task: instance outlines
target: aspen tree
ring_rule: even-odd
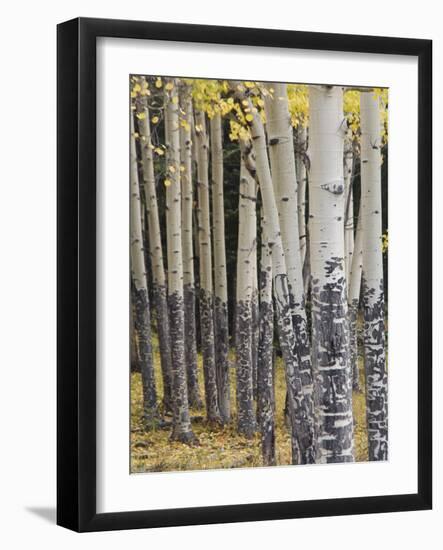
[[[272,259],[269,244],[267,222],[262,214],[261,225],[261,237],[260,286],[259,325],[259,344],[257,374],[257,415],[261,433],[262,454],[264,465],[276,465],[275,440],[275,397],[273,359],[274,316],[272,294]]]
[[[214,244],[214,324],[217,384],[220,414],[224,422],[228,422],[230,418],[230,389],[228,351],[229,344],[228,323],[227,290],[226,261],[224,211],[223,148],[221,116],[217,112],[210,121],[211,151],[212,183],[213,240]]]
[[[345,198],[344,211],[345,259],[346,280],[349,286],[350,273],[352,263],[352,259],[354,248],[354,213],[353,194],[352,181],[354,160],[354,156],[352,138],[348,137],[345,141],[344,154],[344,194]]]
[[[201,399],[197,373],[196,316],[196,296],[194,266],[193,221],[193,189],[192,166],[192,146],[191,132],[193,115],[192,100],[189,88],[186,86],[181,89],[180,102],[182,116],[180,126],[180,145],[182,200],[182,231],[184,302],[185,316],[185,349],[188,395],[189,405],[198,409],[204,407]]]
[[[292,431],[291,437],[292,445],[292,457],[293,463],[313,463],[315,459],[315,444],[312,424],[310,420],[310,412],[303,389],[298,356],[295,350],[297,346],[295,333],[292,321],[292,307],[288,285],[288,278],[277,207],[269,164],[264,126],[260,115],[249,100],[248,105],[249,113],[251,138],[256,160],[256,173],[258,178],[263,205],[264,214],[269,224],[269,245],[272,257],[273,283],[277,323],[280,345],[285,364],[285,370]],[[244,140],[240,140],[243,157],[247,154],[248,146]],[[233,83],[238,91],[237,96],[246,100],[247,95],[239,89],[239,84]]]
[[[143,421],[146,429],[150,429],[156,426],[159,420],[152,351],[150,316],[150,308],[145,265],[142,234],[140,188],[138,174],[138,168],[135,139],[134,122],[133,114],[131,112],[130,123],[131,207],[131,225],[130,229],[131,239],[131,259],[132,299],[134,310],[134,324],[137,335],[138,347],[143,393]]]
[[[313,385],[309,338],[306,317],[299,233],[299,219],[294,213],[298,211],[297,196],[297,184],[293,135],[288,104],[287,85],[283,83],[273,83],[268,86],[269,93],[265,97],[266,125],[269,147],[269,155],[276,202],[278,211],[287,272],[288,287],[294,332],[296,339],[296,352],[304,391],[312,422],[314,421],[312,397]]]
[[[388,413],[387,390],[388,385],[385,353],[384,300],[382,246],[381,192],[381,135],[379,99],[372,91],[361,93],[360,113],[361,119],[361,211],[363,259],[362,292],[364,323],[364,355],[366,379],[366,392],[369,452],[369,460],[388,460]]]
[[[252,297],[253,283],[252,279],[254,247],[252,226],[254,218],[256,195],[255,197],[256,182],[246,168],[242,158],[240,170],[239,209],[237,266],[237,282],[235,315],[236,313],[236,387],[237,409],[237,423],[238,431],[250,439],[256,430],[256,424],[253,403],[253,375],[252,352]]]
[[[300,249],[301,264],[304,265],[306,254],[307,235],[306,234],[306,212],[307,202],[306,198],[307,176],[306,168],[304,158],[306,153],[307,143],[307,134],[306,127],[299,123],[296,130],[296,138],[297,147],[296,164],[297,186],[297,198],[298,222]]]
[[[165,88],[165,130],[167,173],[164,183],[166,187],[166,213],[168,264],[168,304],[169,308],[172,363],[173,424],[172,439],[191,444],[196,443],[196,438],[192,430],[189,411],[186,374],[184,338],[184,302],[181,221],[180,154],[179,115],[179,102],[177,80],[168,78]]]
[[[171,382],[171,360],[168,307],[167,300],[167,285],[164,266],[158,207],[156,185],[154,174],[153,148],[151,136],[150,115],[147,103],[147,83],[144,77],[139,78],[141,89],[135,100],[136,114],[140,145],[144,191],[145,195],[145,208],[148,228],[147,229],[152,270],[152,287],[154,301],[162,371],[163,389],[163,407],[165,411],[172,411]]]
[[[343,214],[344,210],[343,143],[346,127],[343,111],[343,89],[337,86],[309,86],[310,113],[309,140],[308,154],[310,159],[309,188],[309,236],[310,240],[313,360],[315,370],[317,430],[318,434],[318,461],[322,463],[354,461],[353,446],[352,376],[348,359],[348,328],[344,249]]]
[[[200,298],[199,302],[200,314],[201,340],[203,363],[207,420],[212,423],[218,423],[222,421],[219,410],[215,360],[214,327],[214,303],[212,268],[212,254],[210,220],[209,196],[208,161],[208,138],[206,128],[205,114],[201,111],[195,111],[195,129],[197,154],[198,228],[200,271]]]
[[[362,234],[360,218],[359,218],[354,245],[354,249],[348,287],[348,306],[349,328],[349,359],[353,375],[353,391],[361,391],[359,378],[358,357],[357,321],[360,298],[362,271]]]

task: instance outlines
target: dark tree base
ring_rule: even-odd
[[[191,446],[199,446],[200,444],[198,439],[193,432],[175,432],[173,431],[170,436],[171,441],[175,441]]]

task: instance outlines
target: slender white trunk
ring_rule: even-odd
[[[168,266],[168,301],[170,317],[171,350],[172,358],[173,429],[172,438],[185,443],[194,443],[196,439],[191,427],[188,400],[185,357],[184,334],[184,305],[183,270],[181,227],[181,202],[179,113],[177,80],[168,78],[168,83],[172,84],[172,90],[165,92],[165,134],[168,183],[166,194],[166,214],[167,236]]]
[[[262,453],[264,465],[276,465],[275,442],[275,397],[273,360],[274,316],[272,294],[272,259],[269,244],[267,222],[262,214],[261,227],[261,246],[260,279],[259,344],[257,374],[257,416],[261,432]]]
[[[195,123],[197,148],[198,226],[200,266],[200,321],[205,388],[206,410],[208,421],[218,423],[222,421],[219,410],[215,360],[213,291],[211,238],[210,219],[208,170],[208,138],[206,128],[205,114],[201,111],[197,111],[195,115]]]
[[[364,343],[367,413],[369,446],[369,460],[388,460],[388,431],[387,374],[385,356],[384,298],[382,248],[381,185],[381,135],[379,105],[379,101],[372,91],[361,94],[360,112],[361,122],[361,209],[363,264],[362,283],[363,289]]]
[[[296,130],[297,134],[297,153],[296,160],[297,182],[297,197],[298,219],[301,263],[304,265],[306,254],[307,235],[306,234],[306,211],[307,203],[306,199],[307,175],[306,168],[304,160],[307,146],[307,132],[305,126],[299,125]]]
[[[143,181],[146,204],[147,229],[152,270],[153,295],[154,299],[162,371],[163,387],[163,407],[165,411],[172,411],[171,380],[171,359],[169,325],[169,320],[167,300],[167,284],[165,275],[156,188],[150,124],[149,116],[149,110],[147,105],[146,96],[139,96],[135,101],[138,131],[140,138],[140,145],[143,175]],[[146,85],[145,77],[141,77],[141,82]]]
[[[146,274],[141,221],[141,205],[137,155],[134,133],[134,119],[131,113],[130,135],[131,217],[131,260],[132,290],[131,294],[134,310],[134,323],[138,339],[138,349],[143,391],[143,419],[146,430],[154,427],[158,420],[157,400],[153,362],[152,350],[150,316],[150,308]]]
[[[296,172],[293,133],[289,110],[286,84],[274,83],[270,85],[274,90],[274,97],[266,96],[265,105],[271,170],[284,250],[294,330],[296,338],[296,349],[303,388],[310,413],[310,420],[314,423],[314,416],[312,399],[313,387],[310,347],[306,316],[299,233],[299,217],[293,214],[298,213]]]
[[[345,251],[345,259],[346,279],[349,285],[352,258],[354,249],[354,216],[353,193],[352,184],[354,160],[352,139],[345,139],[344,160],[344,176],[345,192],[344,219]]]
[[[236,387],[237,409],[237,421],[238,431],[248,437],[252,437],[256,427],[253,405],[253,376],[252,353],[252,278],[254,249],[253,232],[252,228],[256,203],[255,192],[257,183],[247,170],[242,158],[240,172],[238,241],[237,264],[236,321]]]
[[[362,274],[362,234],[360,216],[357,226],[357,230],[355,238],[353,255],[348,288],[348,306],[349,328],[350,333],[349,338],[349,348],[350,346],[349,358],[353,375],[353,391],[361,391],[360,385],[358,361],[358,344],[357,321],[359,305]]]
[[[230,418],[230,394],[228,349],[229,343],[228,322],[226,262],[224,208],[223,151],[221,115],[216,113],[210,122],[211,145],[212,187],[213,236],[214,246],[214,307],[216,364],[217,384],[220,413],[224,422],[228,422]]]
[[[254,112],[251,127],[252,143],[256,158],[256,168],[263,205],[264,215],[269,223],[269,246],[271,250],[272,260],[274,293],[280,344],[284,360],[292,429],[292,455],[293,462],[311,463],[315,461],[314,442],[312,427],[309,417],[309,409],[304,395],[298,357],[296,351],[296,337],[292,321],[291,302],[289,292],[284,251],[281,234],[277,207],[269,164],[264,127],[259,113]],[[247,143],[240,141],[243,157],[247,154],[249,147]],[[253,112],[252,102],[249,102],[249,109]],[[240,94],[240,98],[244,100],[246,94]]]
[[[180,143],[182,206],[182,231],[184,302],[185,314],[185,349],[188,395],[190,407],[202,408],[203,404],[200,394],[198,379],[196,335],[196,310],[195,306],[196,296],[194,270],[193,221],[193,189],[192,166],[192,146],[191,131],[193,112],[190,90],[186,87],[182,91],[180,99],[183,121],[180,127]]]
[[[309,86],[310,114],[309,143],[310,170],[309,179],[309,206],[310,210],[309,227],[311,267],[311,288],[313,343],[313,361],[315,370],[316,406],[318,437],[318,461],[323,463],[330,462],[346,462],[354,460],[353,443],[352,377],[348,358],[348,330],[344,248],[343,214],[344,210],[343,153],[344,128],[343,92],[340,87],[320,86]]]

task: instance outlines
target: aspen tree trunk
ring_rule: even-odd
[[[252,299],[251,303],[252,315],[252,338],[251,347],[252,369],[253,393],[254,398],[257,399],[257,380],[258,358],[259,334],[259,294],[258,281],[257,258],[257,235],[256,226],[257,222],[256,215],[256,210],[254,207],[252,225],[253,237],[253,245],[252,268]],[[254,189],[256,199],[256,191],[257,185]]]
[[[168,263],[168,301],[170,317],[170,327],[172,362],[173,427],[171,438],[189,444],[195,443],[196,439],[191,426],[188,401],[186,374],[184,336],[184,304],[181,224],[180,155],[179,120],[178,90],[177,80],[168,78],[168,83],[172,84],[172,90],[165,92],[165,133],[167,172],[166,211]]]
[[[274,316],[272,294],[272,259],[269,245],[268,232],[266,221],[262,214],[261,232],[260,291],[260,304],[259,319],[260,330],[257,373],[258,377],[257,388],[257,415],[261,433],[262,456],[264,465],[269,466],[276,464],[275,443],[275,399],[273,357]]]
[[[352,262],[348,290],[348,307],[349,329],[349,344],[350,348],[349,359],[351,366],[353,377],[353,391],[361,391],[359,376],[358,359],[358,345],[357,320],[360,298],[362,271],[362,234],[360,216],[359,217],[354,246],[354,252],[352,258]]]
[[[369,460],[388,460],[388,429],[387,374],[385,356],[384,297],[383,282],[381,201],[381,140],[379,106],[379,99],[371,92],[361,93],[360,113],[361,121],[361,184],[362,188],[361,209],[363,263],[362,284],[363,288],[364,346],[367,412],[369,447]]]
[[[310,354],[310,346],[306,316],[299,233],[299,221],[298,216],[294,214],[298,211],[297,196],[297,185],[293,136],[287,96],[287,84],[273,83],[274,97],[266,96],[265,103],[270,162],[276,202],[278,211],[287,272],[289,294],[294,332],[296,339],[296,351],[302,383],[311,421],[314,426],[314,414],[312,397],[313,389],[312,369]]]
[[[183,257],[184,304],[185,312],[185,349],[188,395],[190,406],[199,409],[203,407],[198,380],[196,334],[196,296],[194,272],[193,220],[193,197],[192,174],[192,148],[191,129],[193,114],[192,101],[189,89],[184,89],[181,95],[181,107],[183,114],[183,123],[180,127],[181,182],[182,190],[182,235]]]
[[[131,248],[132,298],[134,309],[134,324],[138,339],[138,349],[143,391],[143,419],[145,428],[150,429],[156,426],[159,420],[152,351],[150,316],[150,308],[146,274],[142,235],[140,190],[138,174],[138,167],[134,131],[134,119],[131,113],[130,143],[131,185]]]
[[[313,463],[315,459],[315,445],[309,407],[306,401],[303,389],[298,356],[295,350],[297,346],[295,333],[292,321],[292,313],[285,259],[277,208],[269,164],[265,134],[263,124],[259,113],[253,111],[252,102],[249,102],[249,108],[254,114],[251,126],[252,143],[256,158],[256,169],[262,198],[264,215],[269,224],[269,246],[272,257],[273,283],[278,331],[281,351],[284,358],[287,388],[292,430],[291,438],[292,444],[292,457],[293,463]],[[247,154],[248,145],[241,141],[242,155]],[[240,94],[243,99],[246,94]]]
[[[163,389],[163,407],[165,412],[172,411],[171,380],[171,360],[168,307],[167,300],[167,287],[164,267],[155,178],[149,115],[146,96],[139,96],[135,103],[142,161],[143,182],[146,204],[146,215],[148,226],[149,247],[152,270],[153,295],[155,308],[162,371]],[[146,85],[146,80],[141,76],[141,83]]]
[[[208,163],[208,139],[206,129],[205,113],[199,111],[195,113],[197,150],[198,222],[200,273],[200,299],[199,303],[200,313],[201,337],[205,390],[207,420],[211,423],[218,423],[222,422],[219,410],[215,360],[214,325],[212,262],[209,198]]]
[[[256,208],[255,197],[256,182],[247,170],[242,158],[240,170],[239,215],[238,238],[236,306],[235,310],[236,320],[236,388],[237,410],[237,424],[239,433],[251,439],[256,429],[256,424],[253,403],[252,326],[252,279],[253,241],[253,231],[252,226],[254,217],[253,212]]]
[[[343,152],[344,129],[343,92],[339,86],[309,86],[310,115],[309,142],[310,171],[309,182],[311,282],[313,348],[316,382],[316,406],[318,437],[318,461],[322,463],[353,461],[352,375],[348,358],[348,329],[344,250],[343,214],[344,209]]]
[[[226,260],[224,210],[223,152],[221,115],[216,113],[210,122],[211,144],[212,178],[212,197],[214,256],[214,317],[217,387],[220,413],[224,422],[230,422],[230,391],[228,349],[229,343],[228,322]]]
[[[344,179],[345,195],[344,224],[345,246],[345,258],[346,280],[349,286],[352,259],[354,248],[354,214],[353,195],[352,182],[354,158],[353,157],[353,147],[352,140],[349,138],[345,140],[344,159]]]
[[[297,159],[296,163],[297,185],[297,197],[298,219],[300,250],[301,264],[304,265],[306,254],[307,237],[306,232],[306,208],[307,204],[306,197],[306,182],[307,184],[306,169],[304,159],[304,155],[306,154],[307,142],[307,132],[305,126],[299,125],[296,130],[297,134]]]

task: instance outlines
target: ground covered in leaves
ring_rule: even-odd
[[[143,429],[142,418],[142,392],[141,377],[139,373],[132,373],[131,378],[131,473],[247,467],[256,467],[263,466],[261,455],[260,437],[258,433],[251,441],[237,433],[235,426],[235,369],[231,367],[231,405],[234,419],[228,426],[209,429],[204,420],[204,410],[191,410],[194,431],[199,441],[199,445],[191,447],[177,442],[170,442],[170,428],[147,432]],[[278,465],[291,465],[290,435],[284,423],[285,384],[283,361],[278,357],[276,365],[276,452]],[[356,461],[367,461],[367,442],[365,401],[363,392],[354,394],[355,444]],[[161,390],[160,359],[157,346],[154,346],[154,354],[157,388]],[[199,369],[200,387],[203,388],[203,376],[201,358],[199,356]],[[234,367],[234,356],[231,356],[231,366]],[[364,388],[364,379],[361,375],[361,387]],[[362,374],[362,367],[360,358],[360,374]]]

